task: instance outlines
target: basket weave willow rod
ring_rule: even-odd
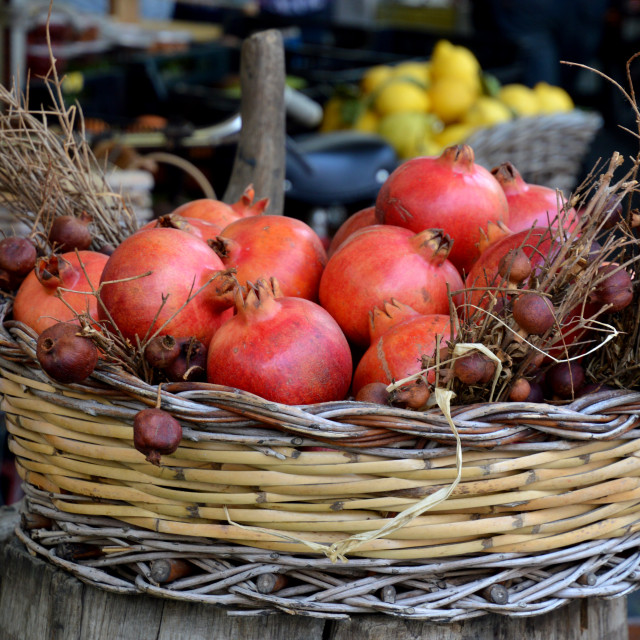
[[[132,418],[139,409],[156,404],[158,388],[102,364],[84,385],[63,386],[50,381],[34,360],[35,335],[22,324],[7,321],[0,336],[0,394],[18,470],[25,483],[25,513],[17,535],[34,551],[89,583],[119,593],[142,593],[188,601],[219,604],[240,615],[278,611],[335,618],[366,611],[433,621],[455,621],[494,612],[512,615],[539,615],[577,597],[623,595],[638,587],[640,556],[640,393],[622,390],[597,393],[569,404],[493,403],[454,408],[455,435],[439,409],[421,412],[348,401],[306,406],[284,406],[241,391],[207,384],[175,383],[161,386],[162,407],[182,422],[184,438],[178,450],[153,466],[132,446]],[[183,574],[168,583],[157,578],[157,564],[181,563]],[[446,488],[449,497],[415,513],[410,511]],[[462,452],[459,470],[456,448]]]
[[[576,187],[585,157],[593,140],[603,124],[602,116],[596,112],[579,109],[573,111],[518,118],[474,131],[465,142],[473,148],[476,162],[490,169],[506,161],[511,162],[527,182],[559,189],[568,193]]]

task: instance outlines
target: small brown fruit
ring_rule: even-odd
[[[36,349],[37,358],[43,370],[52,378],[57,381],[65,384],[82,382],[93,372],[98,361],[98,351],[94,343],[88,338],[79,334],[80,328],[77,324],[60,322],[44,330],[38,337]]]
[[[552,303],[548,298],[536,293],[531,292],[521,294],[514,300],[512,309],[514,319],[520,327],[525,333],[540,336],[545,334],[554,324],[556,320]]]
[[[180,424],[169,412],[156,408],[140,410],[134,417],[133,430],[133,439],[135,448],[146,456],[146,461],[159,466],[161,455],[168,455],[176,451],[182,438],[182,428]]]

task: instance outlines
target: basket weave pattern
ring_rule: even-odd
[[[569,112],[519,118],[487,128],[477,130],[465,141],[474,149],[475,161],[489,170],[507,161],[511,162],[527,182],[559,189],[568,193],[577,186],[577,182],[585,156],[592,141],[604,122],[598,113],[576,109]]]
[[[494,403],[458,408],[452,413],[462,451],[461,473],[457,473],[456,436],[440,411],[416,412],[347,401],[300,407],[281,405],[222,386],[177,384],[162,386],[162,405],[183,423],[182,447],[155,467],[132,446],[133,414],[156,401],[158,388],[118,372],[99,367],[87,385],[54,386],[34,362],[35,336],[21,324],[7,323],[0,339],[0,394],[19,470],[25,482],[27,511],[49,518],[51,526],[19,529],[18,535],[33,550],[92,584],[121,593],[145,592],[164,597],[221,604],[243,614],[278,610],[334,618],[365,611],[450,622],[493,612],[536,616],[578,596],[620,596],[638,587],[640,557],[640,392],[601,392],[563,406],[523,403]],[[152,564],[160,558],[187,559],[192,571],[176,581],[162,585],[153,579]],[[451,496],[382,534],[381,530],[431,494],[453,485]],[[260,577],[286,575],[287,585],[271,593]]]

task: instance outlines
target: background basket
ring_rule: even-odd
[[[474,132],[466,141],[475,151],[475,161],[490,170],[508,160],[517,168],[525,181],[559,189],[568,193],[576,187],[582,170],[585,157],[595,136],[604,123],[601,115],[596,112],[575,109],[569,112],[519,118]]]
[[[640,392],[603,391],[565,406],[493,403],[454,409],[455,433],[440,411],[417,412],[347,401],[300,407],[276,404],[247,393],[206,384],[174,383],[161,387],[162,406],[182,422],[184,438],[179,450],[154,467],[132,445],[132,419],[137,411],[156,402],[158,387],[100,366],[86,385],[54,385],[36,365],[34,333],[17,323],[6,323],[0,343],[0,391],[13,451],[26,488],[25,513],[18,534],[29,548],[95,586],[122,593],[146,593],[175,599],[220,604],[242,611],[275,610],[332,617],[370,611],[418,619],[454,621],[494,612],[532,616],[556,608],[574,597],[623,595],[637,588],[640,560]],[[427,509],[424,501],[442,491],[451,495]],[[165,581],[173,567],[179,578]]]

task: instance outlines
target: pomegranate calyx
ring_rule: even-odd
[[[460,144],[458,145],[453,145],[444,149],[439,159],[444,164],[451,165],[451,168],[459,172],[467,172],[471,170],[475,162],[475,154],[471,146],[464,144]]]
[[[480,228],[480,240],[475,244],[481,254],[491,245],[505,237],[513,234],[513,232],[508,228],[506,224],[501,221],[496,222],[488,221],[486,229]]]
[[[158,218],[156,222],[156,226],[162,228],[171,228],[189,231],[193,228],[186,218],[176,213],[169,213]]]
[[[254,202],[255,194],[255,190],[253,184],[249,184],[237,202],[230,205],[234,212],[241,217],[245,217],[263,214],[269,203],[269,198],[266,197]]]
[[[240,248],[239,243],[232,239],[221,236],[216,236],[216,237],[207,241],[208,244],[223,262],[226,262],[230,260],[239,252]]]
[[[235,302],[235,290],[239,285],[236,275],[236,269],[226,269],[228,270],[217,271],[210,273],[205,290],[207,292],[208,298],[214,309],[223,310],[227,309],[233,306]]]
[[[411,242],[418,252],[425,253],[434,264],[441,264],[447,259],[453,246],[453,239],[441,229],[426,229],[413,236]]]
[[[279,284],[275,278],[266,279],[261,277],[256,283],[247,282],[247,293],[244,295],[243,287],[237,286],[234,292],[236,301],[236,308],[239,314],[250,314],[257,311],[261,314],[266,314],[270,315],[277,312],[280,305],[276,299],[282,296]]]
[[[62,286],[66,288],[72,288],[76,283],[80,276],[79,270],[74,267],[70,262],[61,256],[55,254],[48,257],[39,258],[36,263],[35,272],[36,276],[41,284],[46,287],[51,289],[55,289]]]
[[[501,185],[505,193],[509,195],[513,193],[525,192],[529,189],[528,185],[523,179],[520,173],[511,162],[506,161],[491,170],[491,172]]]
[[[410,306],[403,303],[392,297],[391,302],[385,301],[382,306],[377,306],[369,312],[369,332],[372,343],[394,326],[402,322],[407,319],[420,315],[417,311]]]

